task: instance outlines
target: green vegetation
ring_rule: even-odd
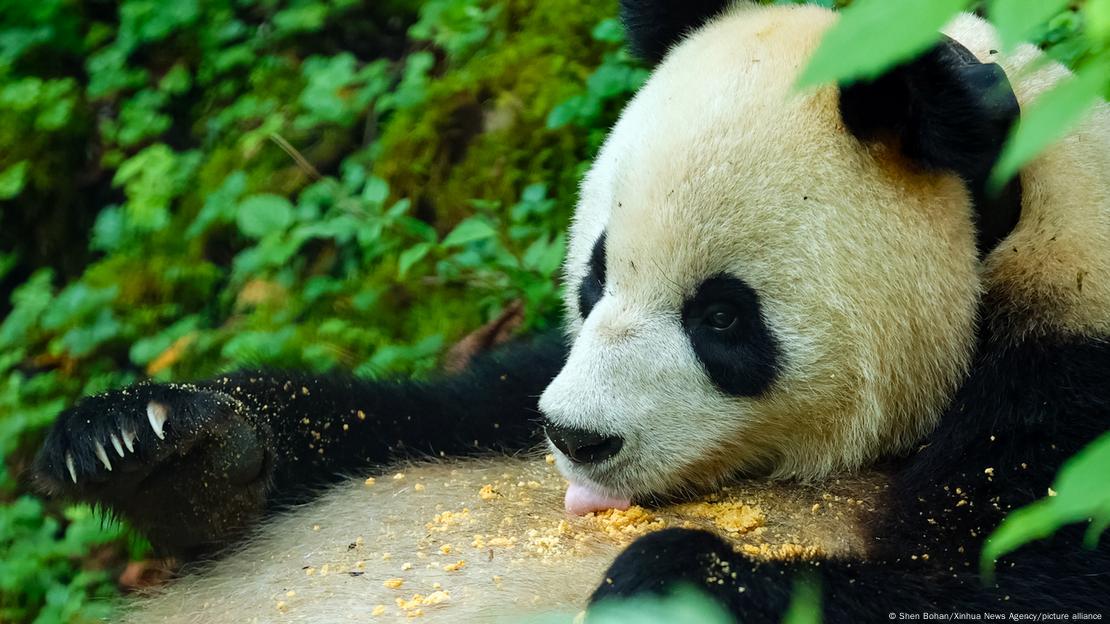
[[[373,0],[124,0],[104,4],[72,0],[0,0],[0,284],[0,622],[87,622],[110,615],[120,568],[147,555],[148,546],[86,507],[63,507],[36,497],[19,477],[57,412],[80,396],[143,379],[194,378],[241,366],[340,367],[367,376],[431,371],[447,347],[519,299],[529,329],[556,323],[559,308],[557,274],[578,179],[625,100],[647,76],[623,49],[614,0]],[[1028,35],[1079,68],[1106,68],[1109,1],[1091,0],[1076,11],[1057,1],[1039,20],[1008,25],[1016,40]],[[1030,121],[1025,144],[1015,138],[1017,163],[1065,125]],[[1083,72],[1064,104],[1079,110],[1094,97]],[[659,613],[716,613],[689,595]],[[803,622],[816,610],[817,592],[806,590],[794,617]],[[866,34],[875,39],[902,31],[887,27]],[[1065,105],[1044,103],[1046,120]],[[946,11],[968,2],[943,2]]]
[[[553,324],[560,308],[557,275],[578,177],[622,103],[645,76],[626,56],[613,2],[456,0],[362,2],[354,0],[132,0],[103,4],[58,0],[0,0],[0,203],[0,588],[0,622],[82,622],[109,614],[118,571],[128,559],[144,556],[145,546],[86,507],[61,508],[36,498],[18,478],[56,413],[79,396],[143,379],[191,378],[242,366],[339,367],[367,375],[426,372],[449,345],[520,299],[530,327]],[[554,109],[575,99],[590,98],[560,119],[548,119]]]

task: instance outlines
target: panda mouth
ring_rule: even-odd
[[[631,506],[632,502],[630,498],[610,495],[602,491],[595,486],[572,481],[568,485],[564,500],[565,509],[567,513],[574,515],[584,515],[591,512],[603,511],[609,509],[625,510]]]

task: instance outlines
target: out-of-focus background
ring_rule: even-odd
[[[456,341],[520,301],[521,312],[505,320],[534,328],[558,321],[557,277],[577,181],[621,105],[647,74],[623,50],[615,0],[127,0],[0,0],[0,524],[0,622],[71,622],[105,614],[108,604],[88,600],[157,579],[159,571],[126,563],[146,558],[146,547],[86,508],[65,508],[28,494],[18,479],[56,413],[78,396],[141,380],[198,377],[241,366],[338,367],[366,375],[429,371]]]
[[[536,329],[557,323],[560,308],[557,278],[577,183],[621,106],[648,75],[625,51],[613,0],[0,0],[0,622],[81,622],[110,615],[113,597],[165,577],[142,541],[87,507],[69,507],[34,496],[19,479],[56,413],[79,396],[145,379],[188,379],[242,366],[342,368],[364,375],[428,373],[469,333],[454,361],[508,328]],[[1061,8],[1033,36],[1068,61],[1082,14]]]

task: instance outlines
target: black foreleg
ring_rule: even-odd
[[[346,376],[315,376],[297,373],[241,372],[194,384],[143,384],[85,399],[59,416],[35,462],[34,479],[47,492],[104,506],[130,520],[160,548],[188,556],[215,550],[235,540],[274,507],[307,499],[344,473],[419,455],[465,455],[485,451],[522,449],[538,441],[536,402],[540,393],[562,366],[564,347],[560,336],[518,342],[473,364],[465,373],[425,382],[364,380]]]

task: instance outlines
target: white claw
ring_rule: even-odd
[[[107,454],[102,444],[98,441],[97,441],[94,448],[96,456],[102,463],[108,471],[112,471],[112,466],[110,462]]]
[[[129,452],[135,453],[133,443],[136,437],[135,433],[132,431],[124,429],[121,432],[123,443]]]
[[[165,406],[156,402],[152,401],[147,404],[147,414],[150,425],[159,439],[164,439],[163,427],[167,419],[167,410]]]
[[[67,452],[65,458],[66,466],[73,482],[75,485],[77,482],[77,477],[73,458],[71,453]]]
[[[113,446],[119,457],[124,457],[124,453],[122,445],[120,439],[114,434],[110,434],[110,440]]]

